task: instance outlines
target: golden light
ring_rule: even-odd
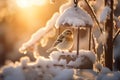
[[[16,0],[16,5],[17,3],[18,7],[25,8],[30,7],[34,5],[41,6],[45,4],[46,2],[46,0]]]
[[[45,4],[46,2],[46,0],[32,0],[33,5],[36,5],[41,6]]]
[[[31,1],[25,0],[16,0],[16,5],[17,3],[18,7],[24,8],[32,6],[31,5]]]

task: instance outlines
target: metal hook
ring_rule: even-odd
[[[74,0],[75,7],[77,7],[78,1],[79,0]]]

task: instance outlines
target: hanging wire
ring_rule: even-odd
[[[103,32],[100,26],[100,25],[99,21],[98,21],[96,16],[94,12],[89,4],[87,0],[84,0],[92,13],[95,20],[101,33]]]
[[[78,1],[79,0],[74,0],[75,7],[77,7]]]

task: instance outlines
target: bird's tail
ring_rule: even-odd
[[[49,48],[46,52],[49,53],[50,52],[54,49],[56,48],[54,47]]]

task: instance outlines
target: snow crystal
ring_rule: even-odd
[[[105,6],[100,15],[100,21],[101,23],[105,22],[108,16],[110,15],[111,9],[109,6]]]
[[[19,48],[20,52],[24,52],[27,48],[33,45],[37,42],[39,41],[37,40],[40,40],[45,34],[49,33],[52,28],[54,27],[56,20],[59,15],[59,13],[55,13],[51,19],[47,22],[46,27],[42,28],[41,28],[31,36],[30,40],[29,40],[25,43],[24,43],[20,49]],[[54,33],[51,34],[53,35]],[[53,32],[55,31],[51,31]]]
[[[89,25],[92,26],[93,22],[89,14],[83,10],[79,7],[73,7],[75,6],[71,7],[70,7],[63,11],[65,12],[61,13],[57,20],[55,25],[56,27],[57,28],[62,25],[68,24],[68,25],[76,27],[81,26]]]

